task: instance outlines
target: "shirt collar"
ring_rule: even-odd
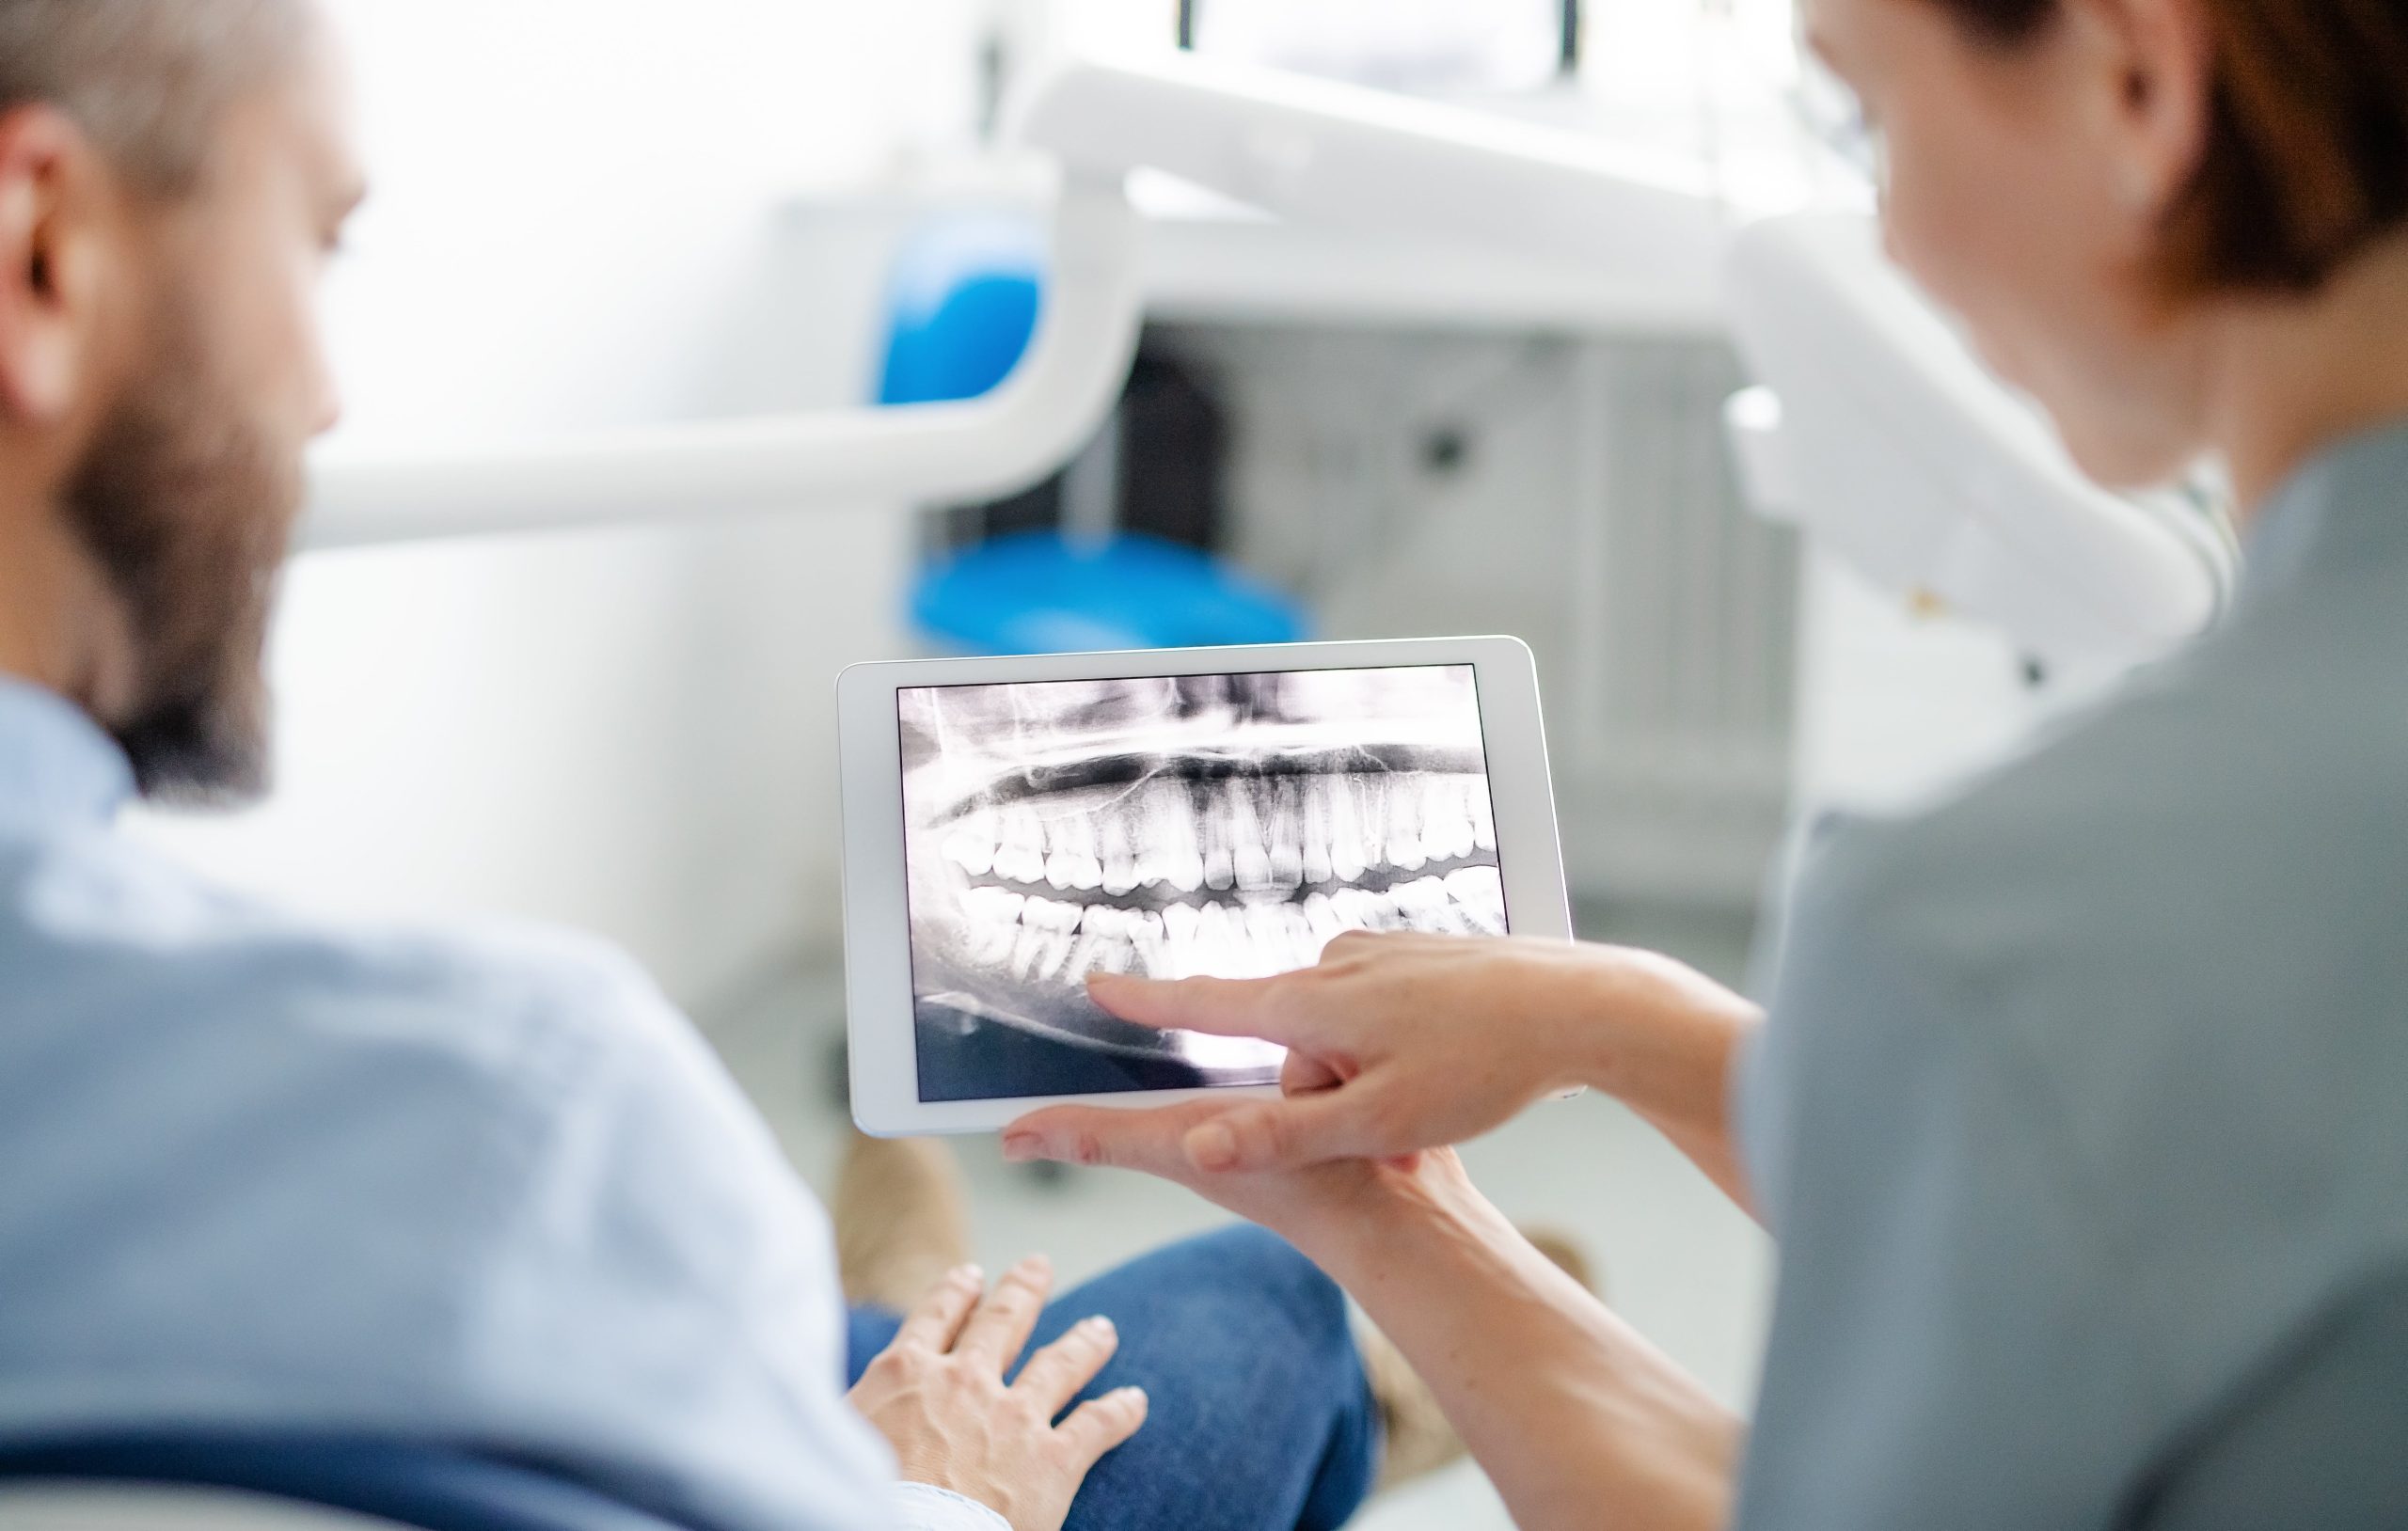
[[[2287,586],[2348,570],[2408,560],[2408,420],[2353,436],[2321,454],[2293,475],[2262,510],[2248,531],[2242,598],[2248,600]]]
[[[53,692],[7,676],[0,676],[0,822],[42,823],[65,820],[104,825],[135,796],[135,775],[122,750],[76,706]]]

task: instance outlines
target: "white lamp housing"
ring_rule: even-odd
[[[1869,215],[1810,213],[1763,220],[1733,238],[1726,295],[1735,339],[1762,387],[1734,400],[1729,418],[1751,495],[1766,514],[1795,522],[1879,585],[1936,597],[1958,613],[2003,629],[2028,655],[2063,664],[2123,663],[2154,655],[2205,628],[2225,603],[2234,560],[2215,529],[2189,506],[2124,497],[2099,489],[2079,471],[2040,413],[2005,390],[1880,251],[1876,222]]]

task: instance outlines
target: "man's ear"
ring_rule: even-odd
[[[0,114],[0,414],[22,424],[55,425],[74,414],[98,363],[100,292],[108,260],[107,176],[95,146],[63,112],[36,104]]]

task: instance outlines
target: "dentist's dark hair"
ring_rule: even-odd
[[[136,187],[154,196],[177,197],[197,189],[206,174],[220,116],[286,64],[313,17],[310,0],[0,0],[0,115],[34,103],[51,105],[70,116]]]
[[[2172,205],[2163,227],[2159,270],[2165,288],[2176,297],[2233,291],[2304,294],[2319,288],[2368,247],[2408,224],[2408,5],[2400,0],[2192,0],[2210,32],[2214,70],[2211,132],[2199,170]],[[2032,46],[2057,25],[2066,0],[1930,0],[1956,17],[1974,39],[2004,51]]]

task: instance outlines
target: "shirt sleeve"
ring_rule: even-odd
[[[2135,1458],[2136,1414],[2118,1366],[2117,1323],[2099,1306],[2126,1283],[2094,1264],[2101,1248],[2079,1182],[2055,1157],[2067,1135],[2043,1078],[1997,1044],[1979,991],[1959,980],[1920,921],[1925,910],[1836,851],[1798,892],[1768,1028],[1745,1065],[1739,1103],[1753,1179],[1781,1246],[1781,1280],[1736,1523],[1746,1531],[1970,1531],[2085,1523]]]
[[[898,1483],[895,1491],[895,1514],[893,1523],[897,1531],[1011,1531],[1007,1522],[995,1510],[950,1491],[917,1483]]]
[[[608,953],[581,952],[530,977],[518,989],[577,1064],[537,1075],[552,1097],[526,1108],[542,1128],[481,1266],[462,1365],[480,1380],[484,1414],[508,1448],[562,1465],[624,1501],[673,1520],[744,1531],[860,1531],[893,1525],[902,1504],[921,1518],[902,1524],[992,1531],[993,1523],[938,1508],[927,1493],[896,1499],[890,1452],[845,1398],[845,1313],[827,1220],[764,1124],[700,1037],[632,965]]]

